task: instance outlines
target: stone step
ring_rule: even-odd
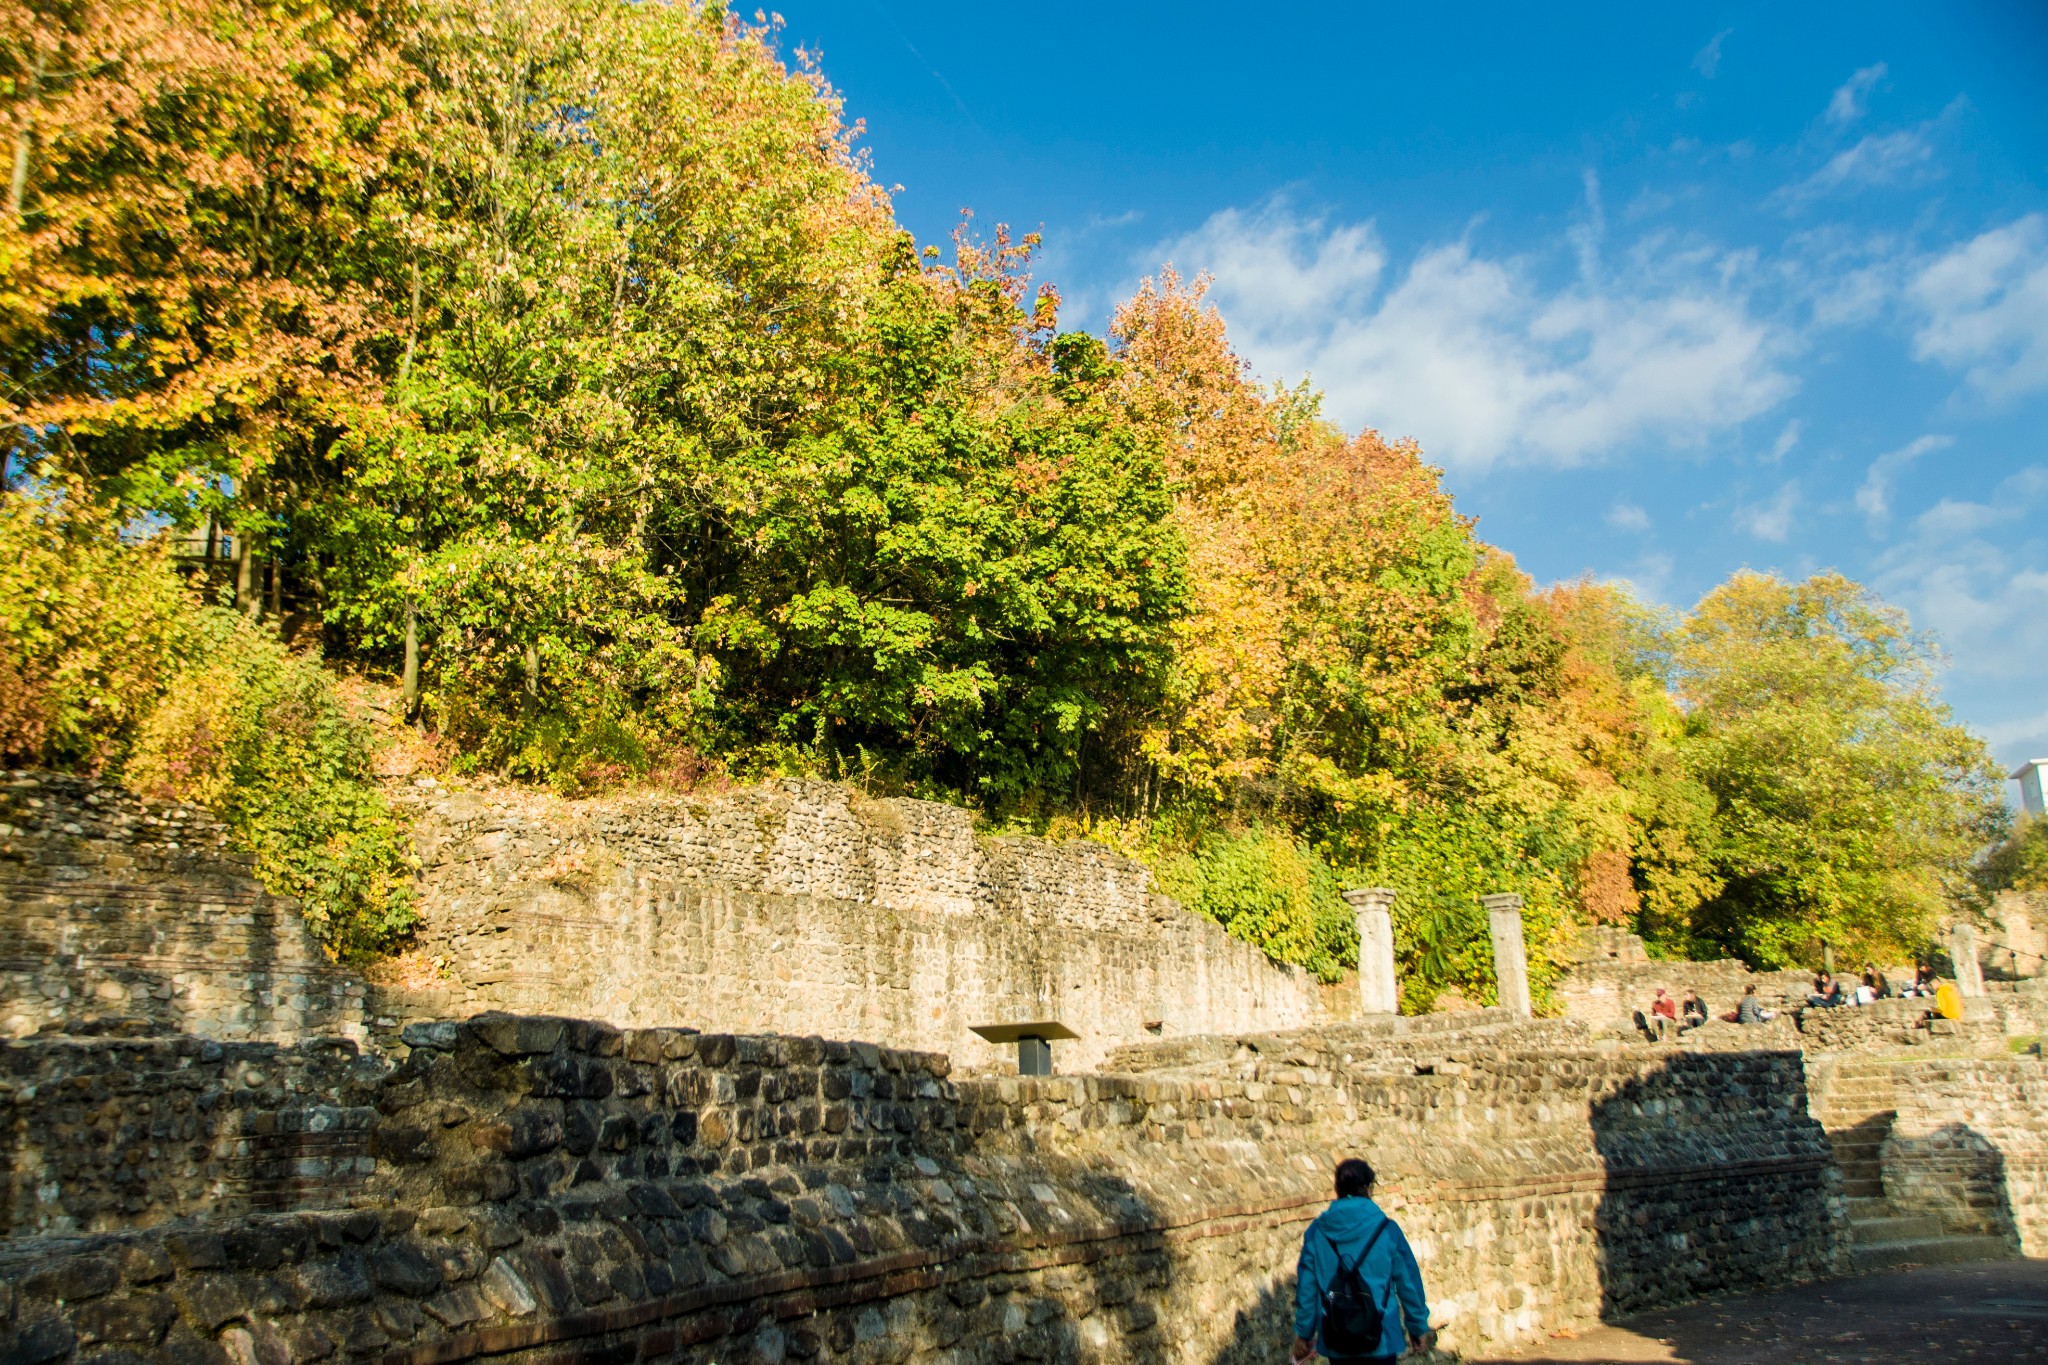
[[[1897,1211],[1886,1197],[1854,1197],[1848,1199],[1848,1212],[1850,1220],[1854,1222],[1897,1216]]]
[[[1948,1236],[1943,1237],[1868,1244],[1858,1243],[1852,1249],[1852,1263],[1857,1274],[1910,1265],[1945,1264],[1992,1260],[2012,1259],[2016,1254],[2006,1239],[1990,1236]]]
[[[1850,1198],[1883,1198],[1885,1193],[1881,1178],[1862,1177],[1854,1178],[1844,1177],[1843,1193]]]
[[[1934,1215],[1914,1215],[1892,1214],[1873,1218],[1855,1218],[1852,1214],[1851,1225],[1852,1239],[1857,1246],[1893,1244],[1938,1239],[1945,1234],[1940,1218]]]
[[[1838,1144],[1831,1144],[1831,1151],[1838,1164],[1846,1166],[1852,1164],[1875,1164],[1881,1161],[1882,1147],[1881,1143],[1855,1144]]]
[[[1830,1148],[1839,1156],[1874,1156],[1883,1148],[1884,1136],[1858,1134],[1854,1136],[1840,1135],[1830,1136]]]

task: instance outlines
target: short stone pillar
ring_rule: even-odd
[[[1950,949],[1957,987],[1960,994],[1966,997],[1985,995],[1985,990],[1974,925],[1966,923],[1956,923],[1950,931]]]
[[[1362,1012],[1368,1015],[1399,1013],[1399,994],[1390,911],[1397,893],[1391,888],[1359,888],[1343,891],[1344,898],[1354,911],[1359,935],[1359,975]]]
[[[1499,893],[1480,897],[1488,915],[1497,981],[1497,999],[1500,1006],[1525,1016],[1533,1015],[1522,919],[1523,897],[1513,893]]]

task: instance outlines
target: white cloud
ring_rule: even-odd
[[[1784,459],[1798,443],[1802,430],[1801,420],[1794,419],[1787,422],[1774,443],[1769,456],[1770,462],[1776,463]]]
[[[1896,310],[1906,280],[1921,251],[1904,233],[1872,227],[1868,222],[1823,221],[1789,234],[1766,260],[1777,296],[1789,307],[1804,311],[1809,331],[1862,326],[1877,322]]]
[[[1732,28],[1719,31],[1695,56],[1691,66],[1707,79],[1714,79],[1721,59],[1723,42],[1733,33]]]
[[[1310,317],[1364,304],[1376,290],[1387,258],[1371,222],[1332,226],[1322,217],[1299,217],[1285,197],[1275,197],[1253,213],[1230,208],[1212,215],[1197,233],[1180,239],[1167,249],[1169,257],[1216,276],[1212,297],[1235,300],[1254,325],[1289,317]]]
[[[1671,588],[1677,562],[1671,554],[1662,552],[1650,552],[1641,556],[1634,567],[1620,580],[1632,587],[1642,600],[1672,607]]]
[[[1762,504],[1748,504],[1738,507],[1735,516],[1735,524],[1739,530],[1758,539],[1782,543],[1789,537],[1800,498],[1797,480],[1785,483],[1772,498]]]
[[[1657,238],[1609,266],[1598,262],[1598,217],[1556,245],[1580,260],[1577,279],[1545,289],[1535,259],[1484,257],[1464,241],[1428,248],[1381,288],[1388,260],[1371,223],[1345,225],[1297,215],[1285,200],[1274,200],[1256,212],[1226,210],[1153,256],[1214,275],[1212,293],[1239,348],[1262,374],[1290,378],[1308,372],[1327,395],[1326,409],[1337,421],[1419,439],[1434,459],[1475,469],[1506,458],[1561,465],[1593,460],[1631,442],[1687,446],[1771,408],[1796,387],[1776,362],[1785,340],[1749,308],[1744,282],[1753,265],[1745,256],[1676,247]],[[1588,204],[1596,204],[1597,183],[1587,180]]]
[[[1791,209],[1833,193],[1864,188],[1921,184],[1940,175],[1929,124],[1921,128],[1868,136],[1836,155],[1805,180],[1778,193],[1773,201]]]
[[[1900,473],[1921,456],[1935,450],[1943,449],[1953,444],[1953,437],[1929,433],[1899,448],[1885,453],[1872,462],[1855,496],[1855,504],[1875,526],[1885,521],[1890,513],[1890,498],[1896,480]]]
[[[1617,501],[1610,509],[1605,518],[1609,525],[1619,530],[1639,533],[1646,532],[1651,528],[1651,520],[1645,509],[1638,505],[1624,501]]]
[[[2036,713],[1979,727],[1983,736],[1993,748],[2008,755],[2007,764],[2017,766],[2015,760],[2021,755],[2037,757],[2048,753],[2048,709]]]
[[[1914,356],[1963,371],[1969,383],[1990,398],[2005,398],[2048,385],[2048,218],[2038,213],[1984,233],[1934,259],[1919,271],[1907,288],[1910,301],[1923,317],[1914,337]]]
[[[1871,582],[1884,596],[1907,607],[1918,627],[1935,631],[1950,659],[1949,683],[1991,695],[2011,696],[2013,684],[2037,681],[2048,650],[2048,544],[2022,529],[2048,506],[2048,466],[2032,466],[2004,479],[1984,502],[1946,499],[1913,520],[1910,537],[1879,558]],[[2018,717],[1990,728],[1990,738],[2008,757],[2025,745],[2048,740],[2042,717]]]
[[[1888,72],[1887,64],[1881,62],[1859,69],[1841,86],[1834,92],[1826,111],[1827,121],[1837,124],[1845,124],[1861,118],[1866,111],[1868,96],[1877,84]]]

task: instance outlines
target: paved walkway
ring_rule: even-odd
[[[1502,1365],[1565,1362],[1635,1365],[1640,1362],[1683,1362],[1689,1365],[1900,1365],[1904,1362],[2048,1362],[2048,1259],[1918,1268],[1804,1286],[1775,1294],[1715,1301],[1648,1314],[1488,1360]]]

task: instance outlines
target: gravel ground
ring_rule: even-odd
[[[1530,1347],[1517,1354],[1487,1358],[1499,1365],[1530,1365],[1534,1362],[1612,1363],[1685,1362],[1689,1365],[1894,1365],[1915,1361],[2021,1362],[2048,1365],[2048,1259],[1918,1268],[1803,1286],[1775,1294],[1720,1300],[1648,1314]]]

